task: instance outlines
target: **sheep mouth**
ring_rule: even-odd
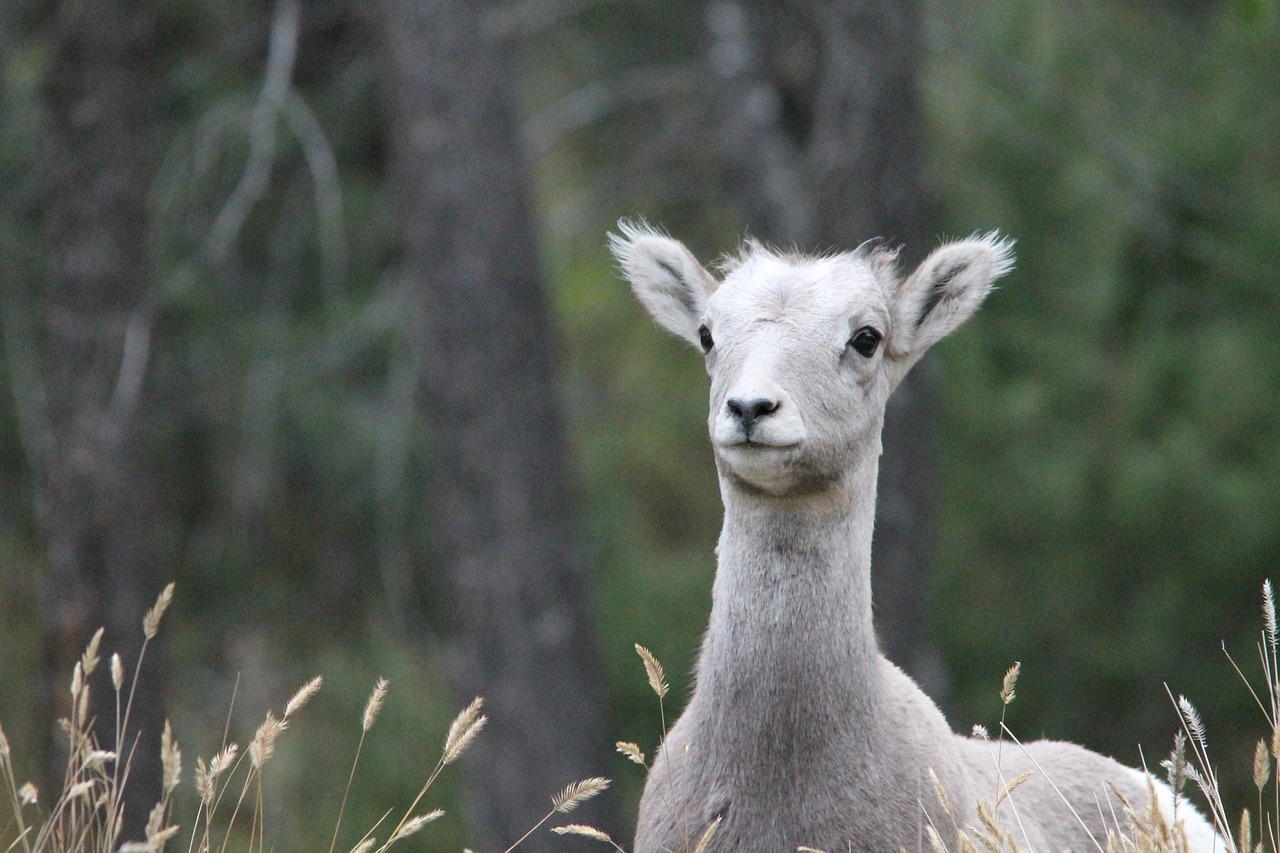
[[[737,441],[721,444],[722,448],[728,449],[745,450],[751,452],[764,452],[794,450],[800,447],[801,442],[779,442],[749,438],[744,438]]]
[[[802,454],[801,442],[783,443],[744,439],[740,441],[729,443],[721,443],[716,446],[717,455],[722,457],[726,465],[744,474],[751,472],[772,477],[792,467]]]

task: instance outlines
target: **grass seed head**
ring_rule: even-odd
[[[581,824],[568,824],[565,825],[553,827],[551,831],[556,834],[563,835],[573,835],[585,837],[610,844],[614,844],[612,838],[606,833],[592,826]]]
[[[162,853],[165,845],[180,829],[180,825],[175,824],[162,829],[153,836],[148,836],[148,842],[156,853]]]
[[[1015,661],[1013,665],[1008,669],[1003,679],[1000,695],[1001,700],[1004,705],[1010,704],[1015,698],[1015,690],[1017,681],[1020,671],[1020,661]]]
[[[362,715],[362,731],[366,732],[371,729],[381,709],[388,689],[389,683],[387,679],[379,677],[371,694],[368,699]]]
[[[669,687],[665,680],[664,670],[657,658],[646,648],[639,644],[635,644],[635,649],[643,661],[650,686],[660,699],[666,697]]]
[[[1208,786],[1204,778],[1194,764],[1188,763],[1183,770],[1186,778],[1197,784],[1200,788],[1207,788]]]
[[[442,758],[443,763],[447,765],[457,760],[487,723],[487,717],[479,713],[483,705],[483,698],[477,697],[452,721],[447,735]]]
[[[157,803],[150,812],[145,832],[145,836],[149,840],[155,837],[162,830],[165,813],[165,805],[162,803]]]
[[[376,838],[370,837],[363,840],[352,849],[349,853],[368,853],[376,846]]]
[[[86,728],[90,703],[90,695],[91,689],[89,684],[86,682],[82,684],[77,702],[76,713],[76,726],[83,732]]]
[[[1206,734],[1204,725],[1195,707],[1184,695],[1179,695],[1177,702],[1178,707],[1191,738],[1203,748],[1207,748]]]
[[[723,816],[716,816],[707,827],[703,833],[694,849],[694,853],[704,853],[722,822]]]
[[[1242,853],[1249,853],[1252,849],[1253,845],[1252,838],[1252,826],[1251,815],[1247,808],[1242,811],[1238,833],[1238,850]]]
[[[224,749],[214,756],[209,765],[209,776],[214,779],[229,768],[235,761],[238,751],[238,744],[233,742],[227,745]]]
[[[1186,740],[1184,732],[1178,731],[1174,738],[1174,746],[1168,758],[1161,762],[1161,766],[1165,769],[1169,786],[1175,793],[1181,792],[1186,781],[1186,759],[1185,750]]]
[[[145,614],[143,622],[143,631],[145,639],[153,639],[157,634],[160,621],[173,599],[174,583],[170,582],[157,597],[155,604]]]
[[[996,808],[1019,787],[1034,775],[1032,770],[1027,770],[1016,776],[1004,786],[996,802]]]
[[[161,853],[169,840],[178,833],[180,826],[173,825],[163,829],[159,829],[154,833],[149,832],[145,841],[135,841],[127,842],[119,847],[117,853]]]
[[[1271,647],[1275,649],[1279,639],[1277,621],[1276,606],[1272,583],[1270,579],[1265,579],[1263,586],[1263,598],[1264,624],[1268,641]]]
[[[100,750],[91,750],[84,756],[83,765],[86,769],[93,769],[101,766],[109,762],[114,762],[117,757],[116,753],[112,751]]]
[[[945,789],[932,767],[928,769],[929,777],[934,788],[938,800],[949,817],[955,819],[955,812]]]
[[[206,766],[203,758],[198,756],[194,774],[194,781],[197,794],[205,805],[212,803],[214,791],[214,776]]]
[[[113,652],[110,663],[110,671],[113,687],[116,693],[120,693],[123,687],[124,675],[123,665],[119,654]]]
[[[635,743],[618,741],[616,744],[616,750],[620,753],[624,755],[633,762],[642,766],[646,766],[646,759],[644,753]]]
[[[87,796],[95,786],[96,780],[90,779],[72,785],[66,789],[63,796],[68,801]]]
[[[272,712],[268,711],[265,719],[257,731],[249,749],[252,766],[259,769],[271,758],[274,751],[275,742],[280,732],[284,730],[286,724],[284,720],[276,718]]]
[[[1001,831],[998,819],[993,806],[988,800],[981,799],[976,802],[976,812],[980,822],[981,828],[998,838]]]
[[[100,626],[91,639],[83,653],[81,660],[83,667],[84,675],[89,676],[95,670],[99,662],[99,647],[105,630]]]
[[[323,683],[323,676],[318,675],[307,682],[292,696],[286,705],[284,715],[286,719],[299,710],[317,693]]]
[[[83,670],[81,662],[77,661],[74,666],[70,688],[70,694],[74,702],[79,698],[84,688]]]
[[[1268,745],[1265,740],[1259,740],[1256,745],[1253,763],[1253,783],[1260,793],[1270,779],[1270,753]]]
[[[163,791],[167,794],[172,792],[176,787],[179,781],[181,773],[181,753],[172,736],[170,721],[166,719],[161,738],[161,748]]]
[[[425,825],[440,818],[446,813],[442,810],[436,809],[429,813],[413,817],[404,823],[393,835],[387,843],[387,847],[397,842],[420,831]]]
[[[592,777],[570,784],[552,799],[554,812],[567,813],[580,804],[604,791],[609,787],[610,781],[602,777]]]

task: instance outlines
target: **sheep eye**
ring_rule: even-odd
[[[710,332],[706,325],[702,325],[698,330],[699,340],[704,353],[708,353],[714,347],[714,342]]]
[[[874,355],[882,339],[881,334],[875,329],[869,326],[863,326],[849,340],[848,345],[864,358],[869,358]]]

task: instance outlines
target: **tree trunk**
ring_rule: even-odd
[[[777,10],[766,16],[740,0],[716,0],[705,9],[713,103],[730,194],[741,202],[751,233],[771,243],[821,250],[851,247],[875,235],[906,246],[904,254],[924,256],[927,218],[919,184],[920,130],[915,75],[921,59],[921,20],[917,2],[877,3],[861,0],[799,2],[795,18],[783,21]],[[873,588],[878,633],[887,654],[937,699],[947,691],[946,675],[925,620],[936,498],[936,441],[928,360],[910,374],[892,399],[887,412],[876,519]],[[775,36],[767,44],[759,34]]]
[[[149,12],[115,0],[89,0],[59,6],[47,95],[50,135],[46,173],[49,255],[44,305],[47,328],[42,453],[37,463],[39,513],[47,543],[48,575],[44,584],[44,722],[48,725],[46,784],[61,779],[65,751],[57,748],[54,720],[68,714],[66,683],[80,651],[98,626],[105,627],[104,655],[118,649],[127,666],[136,660],[142,637],[141,618],[159,588],[152,540],[157,518],[153,478],[141,443],[139,406],[150,332],[145,199],[151,177],[145,131],[148,107],[145,71],[153,25]],[[163,711],[161,685],[153,657],[138,688],[129,732],[138,739],[127,788],[126,833],[139,838],[149,810],[159,797],[159,748]],[[92,685],[93,709],[103,747],[113,749],[115,704],[104,667]]]
[[[502,850],[547,812],[550,796],[571,781],[602,772],[609,757],[604,694],[589,618],[586,569],[581,551],[554,375],[552,328],[540,286],[526,172],[520,148],[509,51],[485,24],[491,4],[460,1],[385,0],[380,9],[386,43],[391,175],[399,191],[403,269],[419,298],[413,333],[419,351],[421,411],[429,427],[429,488],[442,551],[452,671],[462,697],[485,695],[490,723],[468,757],[471,817],[476,849]],[[542,832],[521,845],[531,851],[565,850],[565,839]],[[575,819],[600,820],[602,811],[586,807]]]

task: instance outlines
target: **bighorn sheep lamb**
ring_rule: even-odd
[[[906,277],[899,276],[895,252],[869,242],[852,252],[812,257],[778,253],[750,240],[720,267],[722,281],[703,268],[683,244],[647,226],[623,221],[610,246],[640,301],[661,325],[704,351],[710,382],[709,428],[725,511],[709,625],[696,667],[696,688],[652,765],[641,805],[634,853],[688,853],[709,823],[721,817],[708,851],[791,853],[801,845],[835,853],[891,853],[929,849],[928,827],[933,827],[948,850],[959,851],[957,831],[976,824],[975,803],[996,801],[1002,786],[1028,770],[1033,774],[997,807],[1000,820],[1023,850],[1051,853],[1105,849],[1108,830],[1123,831],[1122,809],[1111,785],[1137,809],[1149,799],[1146,775],[1070,743],[1040,741],[1021,747],[954,735],[934,702],[879,652],[872,625],[871,546],[883,417],[888,396],[925,351],[970,316],[1013,262],[1012,243],[992,234],[942,245]],[[1180,802],[1176,813],[1195,852],[1224,848],[1206,819]],[[1155,783],[1163,812],[1172,815],[1173,799],[1168,787]],[[943,809],[930,770],[950,798],[954,815]]]

